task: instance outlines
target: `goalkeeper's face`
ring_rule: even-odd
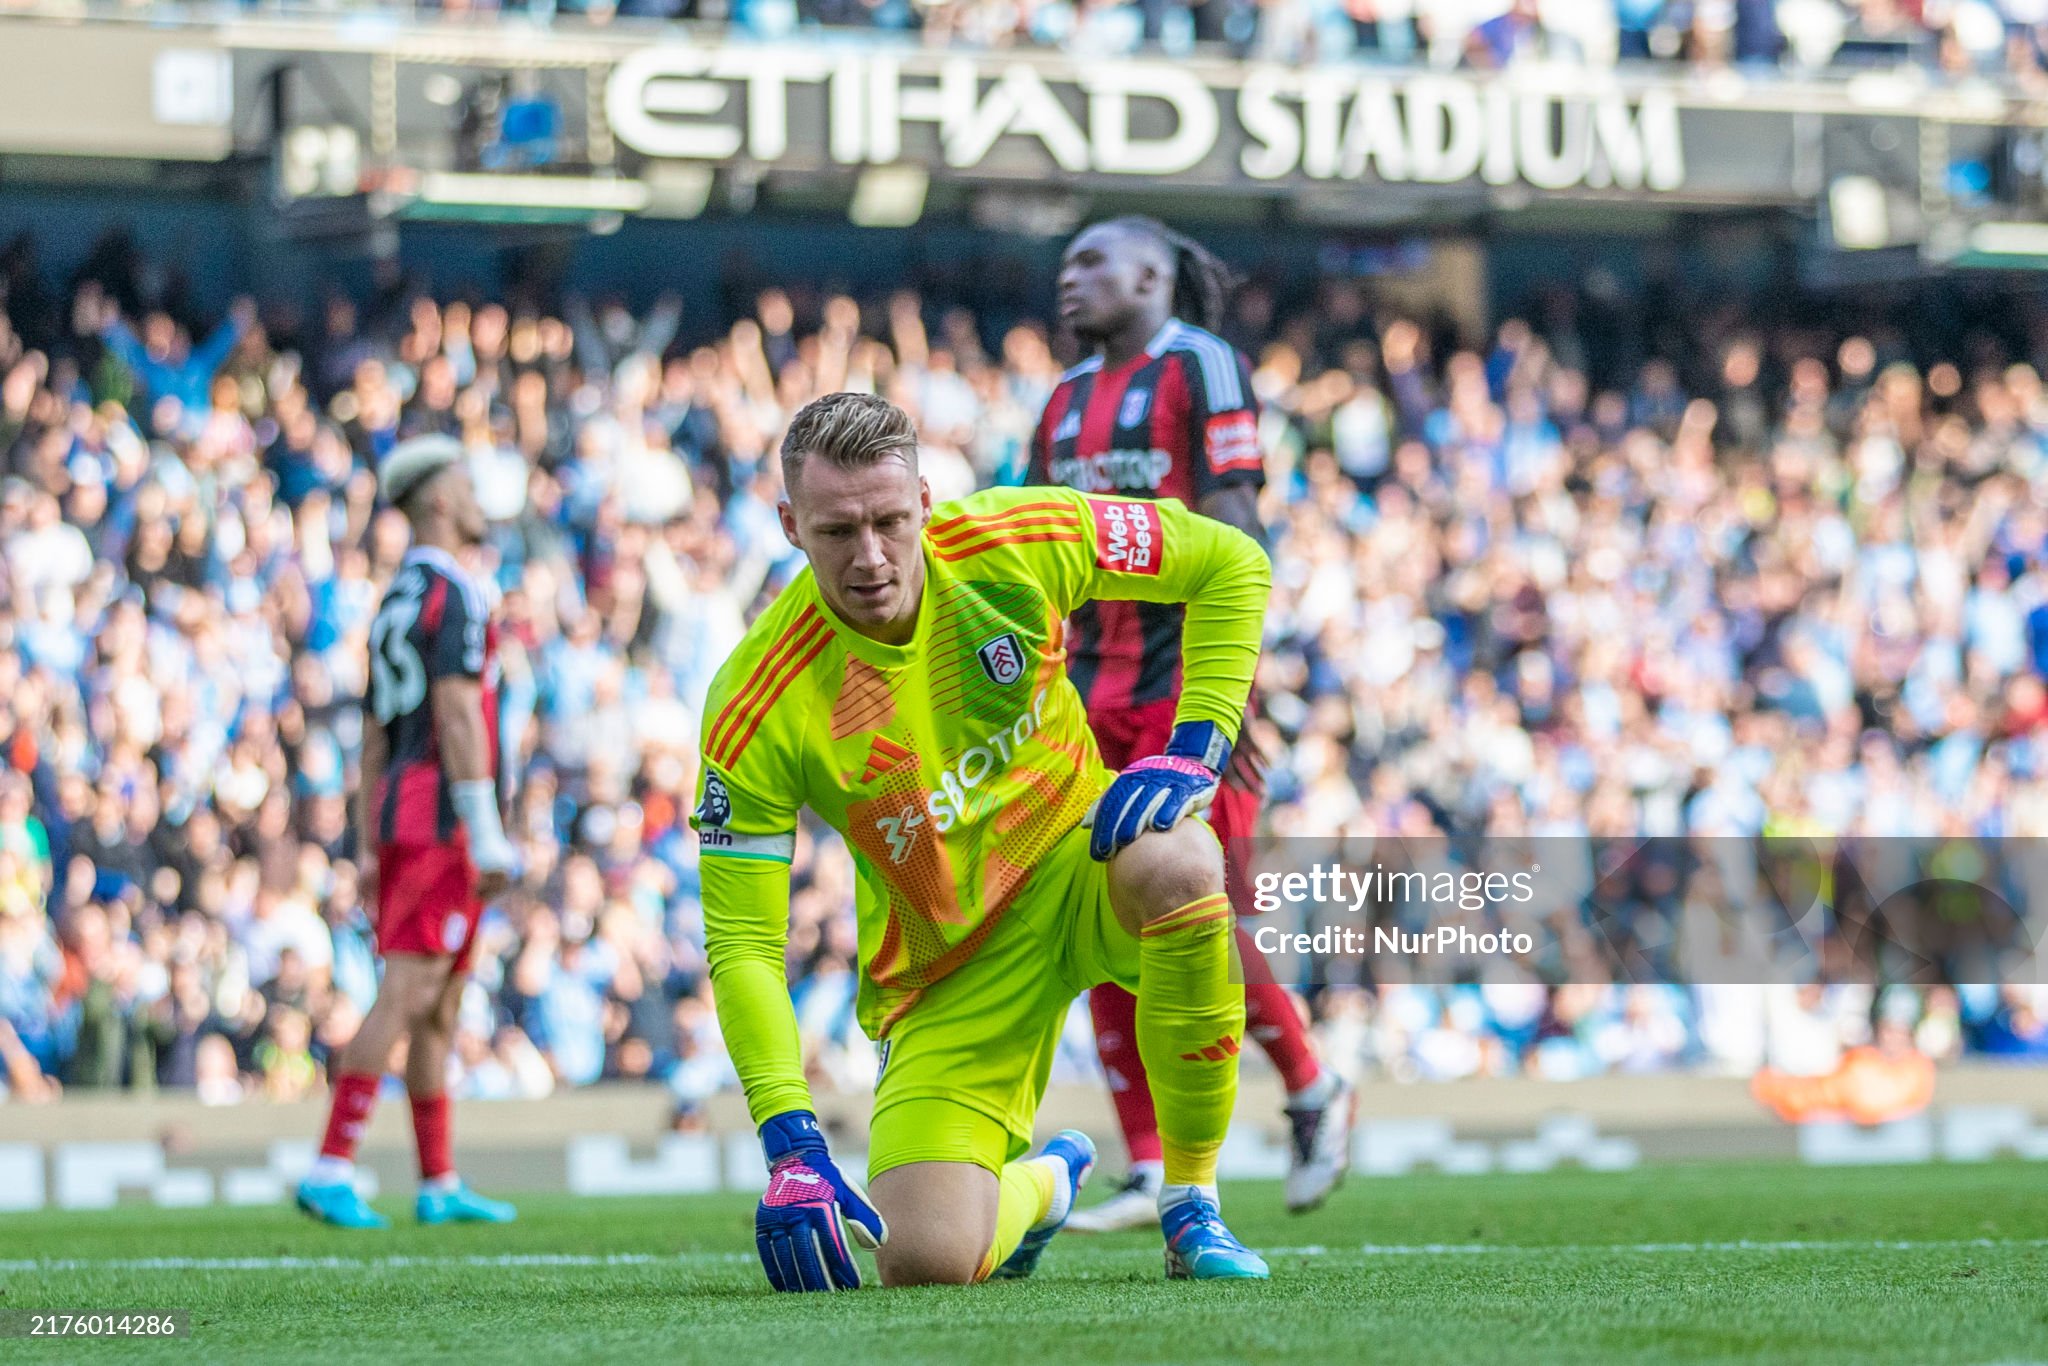
[[[920,534],[931,513],[930,487],[908,460],[893,454],[866,466],[843,467],[819,458],[807,459],[779,510],[785,535],[808,556],[820,594],[843,621],[863,634],[890,644],[906,644],[913,635],[924,580]]]

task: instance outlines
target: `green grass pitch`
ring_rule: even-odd
[[[193,1336],[168,1342],[0,1342],[0,1361],[403,1363],[437,1358],[511,1362],[703,1361],[738,1366],[810,1362],[1153,1362],[1244,1361],[1506,1362],[1709,1361],[1988,1363],[2048,1361],[2048,1169],[2016,1163],[1844,1170],[1764,1165],[1663,1167],[1629,1172],[1353,1179],[1323,1211],[1290,1218],[1273,1184],[1229,1186],[1224,1206],[1241,1237],[1270,1254],[1270,1284],[1166,1284],[1156,1234],[1063,1235],[1031,1282],[791,1298],[768,1293],[752,1254],[750,1198],[526,1199],[513,1227],[418,1229],[398,1192],[377,1202],[401,1221],[388,1233],[347,1233],[318,1227],[287,1209],[123,1210],[0,1216],[0,1308],[192,1311]]]

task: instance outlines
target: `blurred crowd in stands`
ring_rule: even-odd
[[[617,1077],[670,1086],[683,1124],[732,1077],[707,996],[689,804],[703,695],[752,614],[802,566],[778,530],[775,441],[797,405],[840,387],[881,392],[917,416],[937,497],[1020,478],[1032,425],[1060,371],[1056,339],[1028,319],[998,331],[957,301],[903,291],[872,299],[749,286],[738,317],[687,317],[672,298],[635,313],[617,299],[528,307],[405,285],[303,314],[287,301],[195,317],[169,274],[116,233],[59,280],[20,238],[0,255],[0,1091],[15,1101],[97,1089],[189,1088],[209,1102],[307,1096],[377,989],[349,819],[370,615],[407,542],[403,518],[376,503],[374,467],[402,435],[443,431],[471,446],[503,608],[505,760],[524,778],[509,828],[526,849],[528,881],[487,919],[458,1033],[457,1095],[522,1098]],[[1483,339],[1385,306],[1367,280],[1332,279],[1305,291],[1254,280],[1238,292],[1226,334],[1255,358],[1277,571],[1254,740],[1272,761],[1272,829],[1357,835],[2048,834],[2048,328],[1966,328],[1942,355],[1881,320],[1854,332],[1722,296],[1549,289]],[[1675,1068],[1815,1074],[1869,1038],[1928,1053],[2048,1057],[2048,989],[1378,985],[1353,979],[1313,999],[1319,1045],[1340,1069],[1406,1078]],[[852,861],[836,836],[805,834],[796,860],[789,978],[818,1086],[865,1088],[875,1062],[853,1021]],[[1061,1074],[1095,1068],[1080,1011]]]
[[[1143,52],[1227,51],[1237,56],[1286,62],[1369,61],[1492,68],[1529,60],[1597,64],[1642,61],[1800,70],[1911,65],[1957,77],[2006,73],[2035,82],[2048,70],[2048,0],[0,0],[0,12],[109,9],[153,14],[275,12],[345,15],[385,11],[466,23],[504,16],[526,22],[722,24],[745,36],[772,40],[820,30],[861,30],[886,40],[975,48],[1044,47],[1095,57]]]

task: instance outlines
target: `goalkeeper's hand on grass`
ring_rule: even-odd
[[[887,1240],[887,1226],[862,1187],[843,1173],[829,1153],[814,1115],[808,1111],[790,1111],[769,1119],[759,1131],[770,1170],[768,1186],[756,1212],[756,1243],[766,1275],[775,1290],[787,1292],[856,1289],[862,1284],[848,1241],[848,1234],[864,1248],[875,1249]]]
[[[1206,810],[1214,798],[1223,765],[1228,761],[1230,742],[1213,722],[1187,722],[1175,726],[1164,754],[1139,760],[1123,769],[1081,822],[1091,829],[1090,854],[1096,860],[1105,862],[1148,830],[1168,830],[1182,818]]]

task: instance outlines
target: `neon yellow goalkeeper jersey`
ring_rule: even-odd
[[[845,837],[857,861],[861,1024],[879,1039],[928,986],[967,960],[1030,885],[1040,858],[1077,824],[1109,781],[1065,666],[1064,618],[1079,603],[1097,598],[1187,603],[1180,720],[1211,720],[1234,735],[1256,665],[1270,576],[1264,554],[1249,536],[1169,502],[1089,497],[1067,489],[994,489],[937,508],[923,535],[925,581],[914,638],[903,647],[878,643],[840,622],[806,569],[751,627],[709,691],[696,810],[708,956],[729,1047],[758,1120],[807,1104],[784,968],[791,860],[799,809],[808,806]]]

